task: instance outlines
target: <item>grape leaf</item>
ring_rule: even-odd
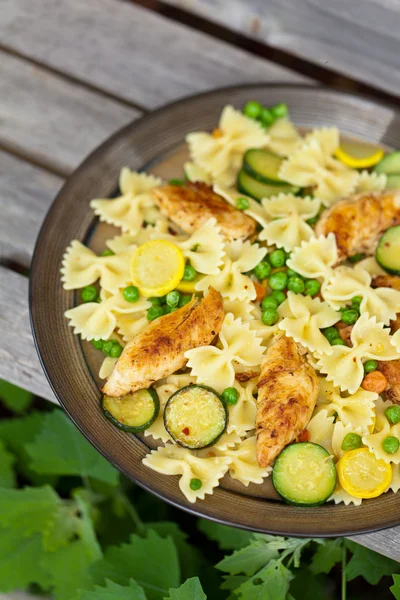
[[[19,531],[11,529],[0,529],[0,591],[6,592],[18,589],[26,589],[30,584],[35,583],[39,585],[45,590],[49,589],[50,583],[48,575],[42,568],[40,564],[40,559],[42,555],[42,549],[41,536],[37,533],[30,537],[22,537]]]
[[[198,525],[198,529],[210,539],[218,543],[219,547],[223,550],[238,550],[246,546],[254,539],[254,535],[252,532],[224,525],[204,519],[199,519]]]
[[[16,413],[23,413],[31,404],[33,400],[33,394],[10,383],[0,379],[0,397],[5,406],[13,412]]]
[[[107,579],[105,587],[96,586],[92,591],[81,591],[78,597],[78,600],[147,600],[143,590],[134,580],[130,581],[129,585],[125,586],[121,586]]]
[[[400,565],[395,561],[358,544],[346,539],[346,546],[352,551],[353,555],[346,567],[346,578],[350,581],[361,575],[369,584],[376,585],[384,575],[392,575],[400,570]]]
[[[27,445],[27,450],[32,462],[31,466],[38,474],[75,475],[83,477],[91,477],[117,486],[119,478],[118,471],[108,463],[84,437],[65,414],[57,409],[45,415],[40,433],[33,442]]]
[[[9,488],[15,487],[16,483],[16,479],[14,471],[13,466],[15,462],[15,457],[5,448],[4,444],[0,439],[0,487]]]
[[[148,600],[163,600],[169,589],[180,585],[180,570],[177,550],[171,537],[163,538],[156,533],[150,530],[144,538],[135,535],[131,536],[129,544],[123,544],[118,547],[111,547],[106,551],[104,559],[94,564],[91,570],[95,584],[104,585],[107,578],[121,585],[127,585],[132,577],[145,591]]]
[[[226,557],[216,565],[216,568],[232,575],[243,573],[249,576],[253,575],[267,563],[271,560],[279,557],[279,550],[286,548],[286,542],[277,543],[271,542],[266,543],[261,540],[254,540],[246,547],[236,551],[231,555]]]
[[[60,501],[57,495],[52,488],[46,486],[41,488],[8,489],[2,489],[0,495],[0,525],[15,530],[21,536],[28,536],[36,532],[41,533],[53,517],[59,507]]]
[[[393,577],[394,585],[390,587],[390,590],[396,599],[396,600],[400,600],[400,575],[393,575]]]
[[[208,600],[203,590],[200,582],[198,578],[194,577],[185,581],[178,589],[170,589],[168,597],[164,599],[166,600]]]
[[[293,571],[294,577],[290,584],[290,591],[297,600],[309,600],[313,599],[336,600],[335,583],[332,579],[323,574],[313,575],[308,566],[302,566]]]
[[[328,574],[337,563],[341,561],[343,540],[339,538],[334,540],[325,540],[325,542],[318,547],[311,561],[310,569],[313,574],[318,574],[323,573]]]
[[[275,559],[270,561],[266,567],[257,573],[257,579],[252,578],[243,584],[236,590],[239,600],[286,600],[287,594],[289,590],[290,582],[294,577],[294,573],[285,567],[280,559]],[[257,582],[259,578],[261,581]]]

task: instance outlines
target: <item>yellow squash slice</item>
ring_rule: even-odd
[[[132,283],[138,287],[142,295],[146,297],[161,297],[176,288],[180,282],[184,274],[185,260],[182,251],[175,245],[167,240],[152,240],[141,245],[132,253],[131,270]]]
[[[335,153],[336,157],[344,164],[351,168],[358,169],[365,169],[376,165],[383,158],[384,154],[383,149],[376,145],[359,142],[347,141],[343,141]]]
[[[337,471],[340,483],[343,489],[354,497],[365,499],[378,497],[386,491],[391,482],[392,476],[392,468],[390,464],[386,464],[382,459],[378,459],[365,447],[345,452],[337,465]]]

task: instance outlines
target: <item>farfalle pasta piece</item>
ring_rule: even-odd
[[[250,330],[248,323],[243,323],[240,318],[235,320],[232,314],[228,313],[224,319],[219,336],[220,347],[210,346],[203,346],[186,352],[185,357],[189,359],[187,365],[191,370],[191,374],[196,377],[198,382],[213,386],[220,392],[226,388],[232,386],[235,380],[235,364],[251,367],[260,365],[262,358],[263,350],[260,339],[255,332]]]
[[[374,432],[364,435],[362,439],[363,442],[375,456],[378,459],[383,459],[387,464],[391,462],[396,465],[400,465],[400,449],[392,455],[384,451],[382,444],[386,437],[391,436],[400,438],[400,424],[392,425],[388,420],[385,414],[386,409],[394,405],[391,401],[386,401],[379,399],[376,404],[376,420]]]
[[[303,187],[313,186],[316,196],[327,206],[329,206],[344,196],[351,194],[354,190],[356,186],[358,176],[357,171],[350,169],[326,152],[318,139],[313,138],[299,147],[290,157],[283,162],[279,171],[279,177],[284,181]]]
[[[121,170],[119,184],[121,195],[114,199],[93,199],[90,204],[91,207],[100,220],[121,228],[125,232],[130,233],[133,235],[137,234],[145,222],[155,224],[161,221],[168,222],[158,208],[151,192],[151,189],[158,186],[162,183],[161,179],[149,174],[133,172],[129,168],[125,167]]]
[[[208,185],[212,185],[212,177],[210,173],[203,168],[196,164],[192,162],[186,162],[184,165],[184,171],[186,176],[189,181],[194,182],[200,182],[205,183]]]
[[[321,128],[316,128],[306,135],[304,139],[304,144],[310,143],[312,141],[317,141],[320,145],[322,150],[326,155],[331,156],[335,153],[339,146],[340,142],[340,133],[338,127],[323,127]]]
[[[224,255],[224,238],[220,233],[220,229],[215,219],[210,219],[202,225],[185,241],[175,241],[174,243],[182,249],[184,255],[190,262],[197,272],[210,275],[214,275],[219,273],[219,268],[223,263],[222,259]]]
[[[374,277],[378,275],[383,275],[387,274],[380,266],[377,262],[375,258],[371,256],[364,259],[357,263],[357,266],[363,269],[369,273],[372,277]]]
[[[268,130],[269,139],[268,148],[280,156],[286,157],[290,155],[298,148],[302,141],[302,139],[294,124],[288,118],[283,118],[275,121]]]
[[[107,356],[106,356],[103,361],[100,368],[99,373],[99,377],[102,379],[108,379],[110,376],[118,359]]]
[[[223,456],[198,457],[188,449],[182,448],[169,443],[162,447],[154,450],[143,459],[143,464],[157,472],[166,475],[180,475],[179,486],[182,492],[188,501],[193,503],[198,499],[204,499],[206,494],[212,494],[214,488],[218,486],[220,480],[226,473],[232,461],[231,457]],[[192,479],[200,479],[202,485],[200,489],[196,490],[191,490],[190,483]]]
[[[372,277],[366,270],[357,265],[354,268],[343,266],[336,268],[331,278],[324,287],[323,294],[325,299],[331,306],[337,310],[351,301],[354,296],[361,296],[362,300],[360,304],[360,312],[376,317],[377,321],[389,325],[390,321],[396,318],[396,313],[400,312],[400,291],[386,287],[380,287],[375,289],[371,287]]]
[[[347,492],[338,484],[335,490],[330,499],[333,500],[335,504],[344,503],[347,507],[349,504],[353,504],[356,506],[360,506],[362,503],[362,499],[351,495]]]
[[[235,448],[226,450],[223,454],[224,457],[230,458],[231,462],[229,466],[229,473],[232,478],[237,480],[247,487],[250,483],[261,484],[265,478],[271,473],[271,467],[263,468],[260,467],[257,461],[256,446],[256,437],[252,436],[240,442],[240,444]]]
[[[332,382],[343,391],[348,391],[353,395],[360,386],[364,377],[363,360],[368,359],[373,359],[381,361],[392,360],[399,358],[399,354],[391,343],[391,337],[388,329],[384,329],[383,323],[377,323],[375,317],[370,317],[364,312],[355,324],[351,333],[351,341],[354,347],[340,346],[332,346],[330,355],[326,354],[320,357],[317,364],[320,372],[327,375],[327,379]]]
[[[307,429],[309,433],[309,441],[321,445],[330,453],[332,452],[332,439],[334,424],[334,417],[329,415],[327,409],[323,409],[313,415],[307,426]]]
[[[279,328],[287,335],[311,351],[319,355],[332,353],[332,347],[324,335],[322,334],[321,329],[330,327],[340,319],[340,314],[335,311],[325,302],[321,302],[319,299],[288,292],[287,299],[278,307],[278,313],[282,320],[279,324]]]
[[[223,108],[218,127],[212,134],[205,132],[199,132],[189,133],[186,137],[192,161],[210,174],[215,183],[228,187],[234,184],[238,172],[241,167],[244,152],[251,148],[258,148],[266,146],[269,140],[264,128],[256,121],[248,118],[239,111],[228,105]]]
[[[326,236],[321,235],[318,238],[314,237],[307,242],[303,242],[300,247],[295,249],[292,253],[290,258],[287,262],[288,266],[305,277],[310,278],[320,278],[328,279],[331,275],[333,271],[332,267],[338,260],[337,249],[335,234],[331,233]]]
[[[228,298],[224,298],[223,303],[224,313],[232,313],[235,319],[240,318],[244,322],[248,322],[254,320],[257,306],[248,299],[242,301],[236,300],[238,299],[231,300]]]
[[[249,431],[253,430],[255,427],[257,407],[256,404],[256,399],[253,394],[258,391],[256,380],[253,379],[243,384],[236,381],[235,380],[234,385],[239,394],[238,402],[234,405],[229,405],[229,417],[227,429],[228,433],[234,432],[242,437]]]
[[[99,303],[95,302],[84,303],[65,312],[65,315],[70,321],[69,325],[74,328],[74,333],[81,335],[82,339],[89,340],[109,339],[117,325],[117,314],[130,314],[138,312],[142,312],[151,306],[149,302],[142,297],[135,303],[128,302],[123,298],[122,293],[118,293],[106,299]]]
[[[166,234],[170,228],[177,232],[179,231],[174,224],[166,221],[158,221],[154,227],[149,225],[142,229],[135,235],[130,234],[128,233],[116,236],[106,241],[106,246],[115,253],[131,252],[138,246],[150,240],[156,239],[158,235],[160,240],[163,236],[160,234]]]
[[[261,201],[269,221],[259,234],[259,239],[277,247],[282,247],[288,252],[301,245],[302,242],[307,242],[313,237],[314,233],[312,227],[305,222],[318,214],[321,204],[319,200],[308,197],[301,198],[290,194],[280,194]]]
[[[400,465],[397,465],[393,464],[392,467],[392,480],[390,485],[386,491],[392,490],[395,494],[396,493],[400,490]]]
[[[246,198],[249,204],[249,208],[244,210],[243,212],[252,218],[264,228],[268,223],[268,217],[262,205],[251,197],[247,196],[240,192],[235,188],[229,188],[218,185],[214,185],[213,190],[230,204],[236,208],[236,203],[239,198]]]
[[[344,425],[342,421],[337,421],[334,425],[333,433],[332,438],[332,452],[336,459],[336,460],[340,460],[345,452],[342,448],[342,443],[347,434],[354,433],[361,435],[361,430],[357,428],[353,428],[350,424]]]
[[[149,323],[147,316],[147,309],[139,312],[131,314],[117,314],[116,325],[116,329],[121,336],[124,342],[128,342],[139,333],[145,329]]]
[[[77,240],[73,240],[64,255],[61,268],[62,280],[64,289],[69,290],[81,288],[94,283],[99,279],[101,287],[112,294],[116,293],[119,289],[126,286],[131,281],[130,266],[130,252],[107,256],[98,256],[91,250]]]
[[[379,174],[373,171],[371,172],[364,170],[359,172],[355,191],[357,193],[374,192],[378,192],[384,190],[386,186],[387,182],[387,176],[384,174]]]

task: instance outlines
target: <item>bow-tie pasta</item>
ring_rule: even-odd
[[[208,185],[212,185],[212,177],[210,173],[198,165],[192,162],[186,162],[184,165],[184,171],[186,176],[189,181],[194,182],[199,182],[204,183]]]
[[[321,235],[318,238],[314,237],[307,242],[302,242],[301,246],[295,249],[292,253],[290,259],[286,262],[290,268],[299,273],[304,277],[311,278],[322,278],[327,279],[332,275],[333,271],[332,267],[337,261],[337,248],[335,235],[331,233],[326,237]]]
[[[302,139],[294,124],[289,119],[283,118],[275,121],[268,130],[269,139],[268,148],[278,155],[285,157],[290,156],[301,144]]]
[[[392,424],[386,417],[385,411],[393,405],[392,402],[380,400],[377,404],[375,431],[363,436],[362,441],[369,449],[373,453],[377,459],[382,459],[387,463],[400,464],[400,447],[395,453],[389,453],[384,450],[384,440],[389,437],[394,437],[400,439],[400,423]]]
[[[309,433],[309,441],[322,446],[328,450],[328,452],[332,453],[332,439],[334,427],[334,417],[328,415],[328,411],[324,408],[313,416],[307,426],[307,430]]]
[[[238,402],[234,405],[229,405],[229,415],[227,431],[236,433],[240,436],[245,436],[250,430],[254,429],[256,417],[256,399],[254,395],[257,391],[257,378],[254,378],[242,384],[237,381],[234,382],[234,386],[239,394]]]
[[[243,485],[247,486],[251,483],[260,484],[263,482],[264,478],[268,476],[271,471],[271,467],[261,468],[258,464],[256,457],[256,437],[252,436],[240,442],[240,444],[235,448],[228,448],[223,454],[223,456],[230,458],[231,462],[229,466],[229,473],[232,478],[240,481]]]
[[[243,211],[247,215],[252,218],[264,228],[268,223],[268,217],[262,205],[251,197],[245,195],[234,188],[229,188],[218,185],[214,185],[213,190],[230,204],[236,208],[236,203],[239,198],[244,198],[247,200],[249,207]]]
[[[363,170],[358,175],[357,183],[355,192],[359,193],[370,192],[378,192],[384,190],[386,186],[387,182],[387,176],[384,174],[380,174]]]

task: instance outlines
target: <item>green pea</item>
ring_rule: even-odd
[[[351,325],[355,323],[358,319],[359,317],[359,313],[357,310],[351,309],[347,309],[342,312],[342,314],[341,319],[343,323]]]
[[[352,303],[352,308],[357,309],[359,312],[360,305],[362,301],[362,296],[355,296],[352,298],[351,305]]]
[[[229,387],[225,389],[224,390],[221,395],[227,404],[234,405],[238,404],[237,403],[239,398],[239,394],[236,388],[233,387]]]
[[[253,119],[257,119],[259,118],[263,108],[261,104],[259,102],[255,101],[250,101],[244,106],[243,110],[243,114],[244,114],[248,117]]]
[[[105,257],[107,256],[111,256],[115,254],[111,249],[106,249],[102,252],[101,256]]]
[[[282,291],[278,290],[273,290],[270,296],[276,299],[278,303],[278,305],[282,304],[286,299],[286,295]]]
[[[269,285],[272,290],[277,290],[281,291],[287,288],[288,278],[286,273],[282,271],[280,271],[272,274],[269,279]]]
[[[269,308],[272,308],[276,310],[279,304],[277,299],[271,295],[269,296],[265,296],[262,301],[261,306],[263,311],[264,311]]]
[[[157,297],[149,297],[148,300],[151,304],[154,307],[161,306],[161,298]]]
[[[293,292],[297,294],[302,294],[305,290],[305,284],[303,280],[299,277],[289,277],[287,285],[288,290]]]
[[[378,366],[378,362],[375,360],[371,360],[367,360],[363,365],[365,374],[366,373],[369,373],[374,371],[376,370]]]
[[[261,112],[259,116],[259,119],[264,126],[267,127],[271,125],[275,120],[275,117],[270,109],[266,108],[262,108]]]
[[[385,413],[386,417],[390,423],[395,424],[399,423],[400,421],[400,406],[398,405],[393,405],[386,409]]]
[[[284,266],[286,262],[286,255],[283,249],[278,249],[269,254],[268,258],[271,265],[275,268],[280,268]]]
[[[179,308],[177,307],[165,306],[164,309],[164,314],[169,314],[173,312]]]
[[[249,201],[247,198],[243,197],[238,197],[235,204],[237,209],[243,211],[248,209],[249,207]]]
[[[273,114],[276,119],[281,118],[282,118],[288,115],[288,108],[286,104],[282,102],[272,107],[271,110]]]
[[[170,184],[168,185],[183,186],[184,186],[186,182],[178,178],[172,178],[174,179],[170,179],[168,183]]]
[[[192,297],[191,295],[182,295],[180,298],[178,306],[180,308],[186,305],[191,301]]]
[[[184,270],[184,274],[182,278],[183,281],[193,281],[196,277],[197,273],[195,269],[189,264],[186,264]]]
[[[102,350],[103,348],[104,340],[101,339],[97,340],[93,339],[91,343],[95,349]]]
[[[400,446],[400,439],[394,436],[388,436],[382,441],[382,446],[385,452],[390,454],[394,454],[398,451]]]
[[[82,300],[86,303],[91,302],[95,302],[98,297],[98,293],[97,289],[92,285],[90,285],[85,287],[81,290],[81,296]]]
[[[355,433],[348,433],[344,438],[342,442],[341,449],[345,451],[353,450],[361,447],[362,445],[362,440],[361,436]]]
[[[306,223],[311,226],[313,226],[317,223],[319,219],[319,215],[317,213],[317,215],[313,217],[306,220]]]
[[[270,326],[276,324],[279,318],[278,314],[276,309],[272,308],[268,308],[262,312],[262,321],[265,325]]]
[[[271,273],[271,267],[269,263],[265,261],[261,261],[254,269],[254,274],[259,280],[263,280],[267,278],[268,278]]]
[[[202,486],[202,482],[200,479],[196,478],[192,478],[190,481],[190,486],[191,490],[195,491],[199,490]]]
[[[118,343],[114,345],[113,345],[112,349],[111,347],[110,356],[113,358],[118,358],[121,354],[123,350],[122,346]]]
[[[148,309],[147,314],[147,320],[152,321],[158,318],[164,314],[164,308],[161,306],[153,306]]]
[[[290,268],[288,268],[286,272],[288,277],[300,277],[300,276],[297,272]]]
[[[175,290],[173,290],[166,295],[166,303],[168,307],[175,308],[179,305],[179,303],[181,295],[180,295],[179,291]]]
[[[356,254],[352,256],[348,257],[349,262],[354,263],[358,262],[361,260],[365,258],[365,254],[359,253]]]
[[[332,340],[331,343],[332,346],[346,346],[346,344],[339,336],[339,338]]]
[[[340,336],[338,329],[335,327],[331,326],[322,330],[323,335],[325,336],[328,341],[332,344],[333,340],[337,339],[341,339]]]
[[[113,339],[105,341],[104,341],[102,349],[104,354],[107,356],[111,356],[112,349],[117,345],[119,345],[118,341]]]
[[[318,294],[320,290],[321,286],[320,282],[319,281],[314,279],[311,279],[305,282],[305,290],[304,294],[308,296],[314,296]]]
[[[132,285],[125,288],[122,293],[125,300],[130,303],[134,303],[138,301],[139,297],[139,291],[137,287]]]

